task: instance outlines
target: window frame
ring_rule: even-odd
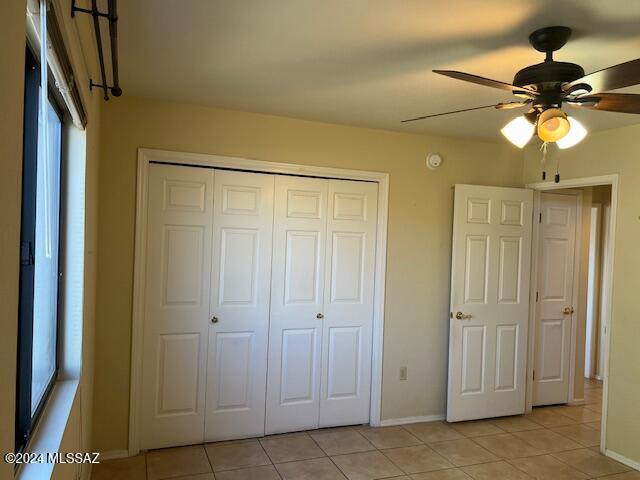
[[[16,388],[15,452],[25,451],[30,439],[58,377],[59,372],[62,322],[60,316],[61,298],[62,254],[63,244],[62,239],[64,187],[65,164],[64,160],[65,142],[64,128],[66,116],[55,89],[50,87],[56,83],[49,83],[48,100],[60,120],[62,127],[60,142],[60,161],[58,228],[58,248],[56,316],[56,342],[55,370],[33,414],[31,409],[32,395],[33,315],[34,311],[35,249],[38,147],[40,78],[40,63],[30,47],[26,44],[25,55],[24,103],[22,193],[20,251],[19,301]],[[53,79],[50,70],[47,75]]]

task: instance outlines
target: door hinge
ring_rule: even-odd
[[[535,301],[538,302],[539,298],[539,293],[537,290],[536,293]]]
[[[536,377],[536,373],[534,369],[533,371],[533,381],[535,381]]]
[[[539,215],[539,223],[542,223],[542,212],[540,212]]]

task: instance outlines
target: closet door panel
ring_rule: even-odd
[[[265,392],[269,319],[269,302],[272,244],[274,177],[270,175],[216,170],[214,193],[214,221],[212,271],[207,373],[205,441],[215,441],[264,435]]]
[[[324,316],[322,339],[322,371],[319,426],[325,427],[349,424],[367,423],[369,419],[371,376],[371,358],[377,215],[377,183],[337,180],[329,180],[325,288]]]
[[[269,369],[267,387],[267,405],[266,434],[317,428],[320,392],[322,320],[316,316],[321,313],[324,300],[324,284],[327,202],[328,180],[281,176],[275,178],[275,192],[273,270],[271,292],[271,316],[269,350]]]
[[[141,401],[141,448],[148,449],[202,442],[204,431],[205,369],[209,305],[214,171],[210,169],[161,165],[154,165],[149,167],[146,269],[146,283]]]

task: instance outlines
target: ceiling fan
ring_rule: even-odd
[[[576,119],[566,115],[561,109],[563,103],[578,107],[607,111],[640,114],[640,95],[606,92],[634,85],[640,84],[640,59],[633,60],[585,75],[584,69],[577,64],[553,60],[553,52],[563,47],[570,38],[572,30],[564,26],[551,26],[534,31],[529,37],[529,41],[536,50],[546,54],[544,62],[526,67],[517,72],[511,84],[463,72],[447,70],[433,70],[433,72],[453,78],[489,87],[510,91],[522,100],[495,104],[429,115],[403,120],[404,123],[451,114],[489,108],[508,109],[530,107],[526,113],[508,123],[501,131],[506,138],[522,149],[536,133],[543,142],[555,142],[561,148],[568,148],[580,142],[586,135],[586,130]]]

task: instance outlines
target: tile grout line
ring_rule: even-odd
[[[203,443],[203,449],[206,457],[209,464],[210,469],[214,479],[215,480],[215,474],[214,470],[213,465],[210,458],[205,445],[207,445]]]
[[[336,463],[331,456],[328,456],[329,459],[332,463],[338,470],[343,476],[346,479],[348,479],[346,472],[343,471],[337,463],[336,465]]]
[[[310,433],[309,436],[319,449],[324,453],[325,453],[326,457],[321,457],[324,458],[328,458],[329,460],[337,469],[343,476],[346,480],[348,480],[348,478],[345,472],[337,465],[333,459],[319,444],[313,437]],[[360,433],[356,431],[356,433],[358,433],[359,434]]]
[[[282,475],[281,477],[280,473],[272,459],[264,447],[260,438],[259,438],[258,437],[257,442],[263,452],[271,463],[269,464],[272,466],[275,471],[277,476],[282,480]],[[261,438],[266,438],[266,436],[262,437]]]

